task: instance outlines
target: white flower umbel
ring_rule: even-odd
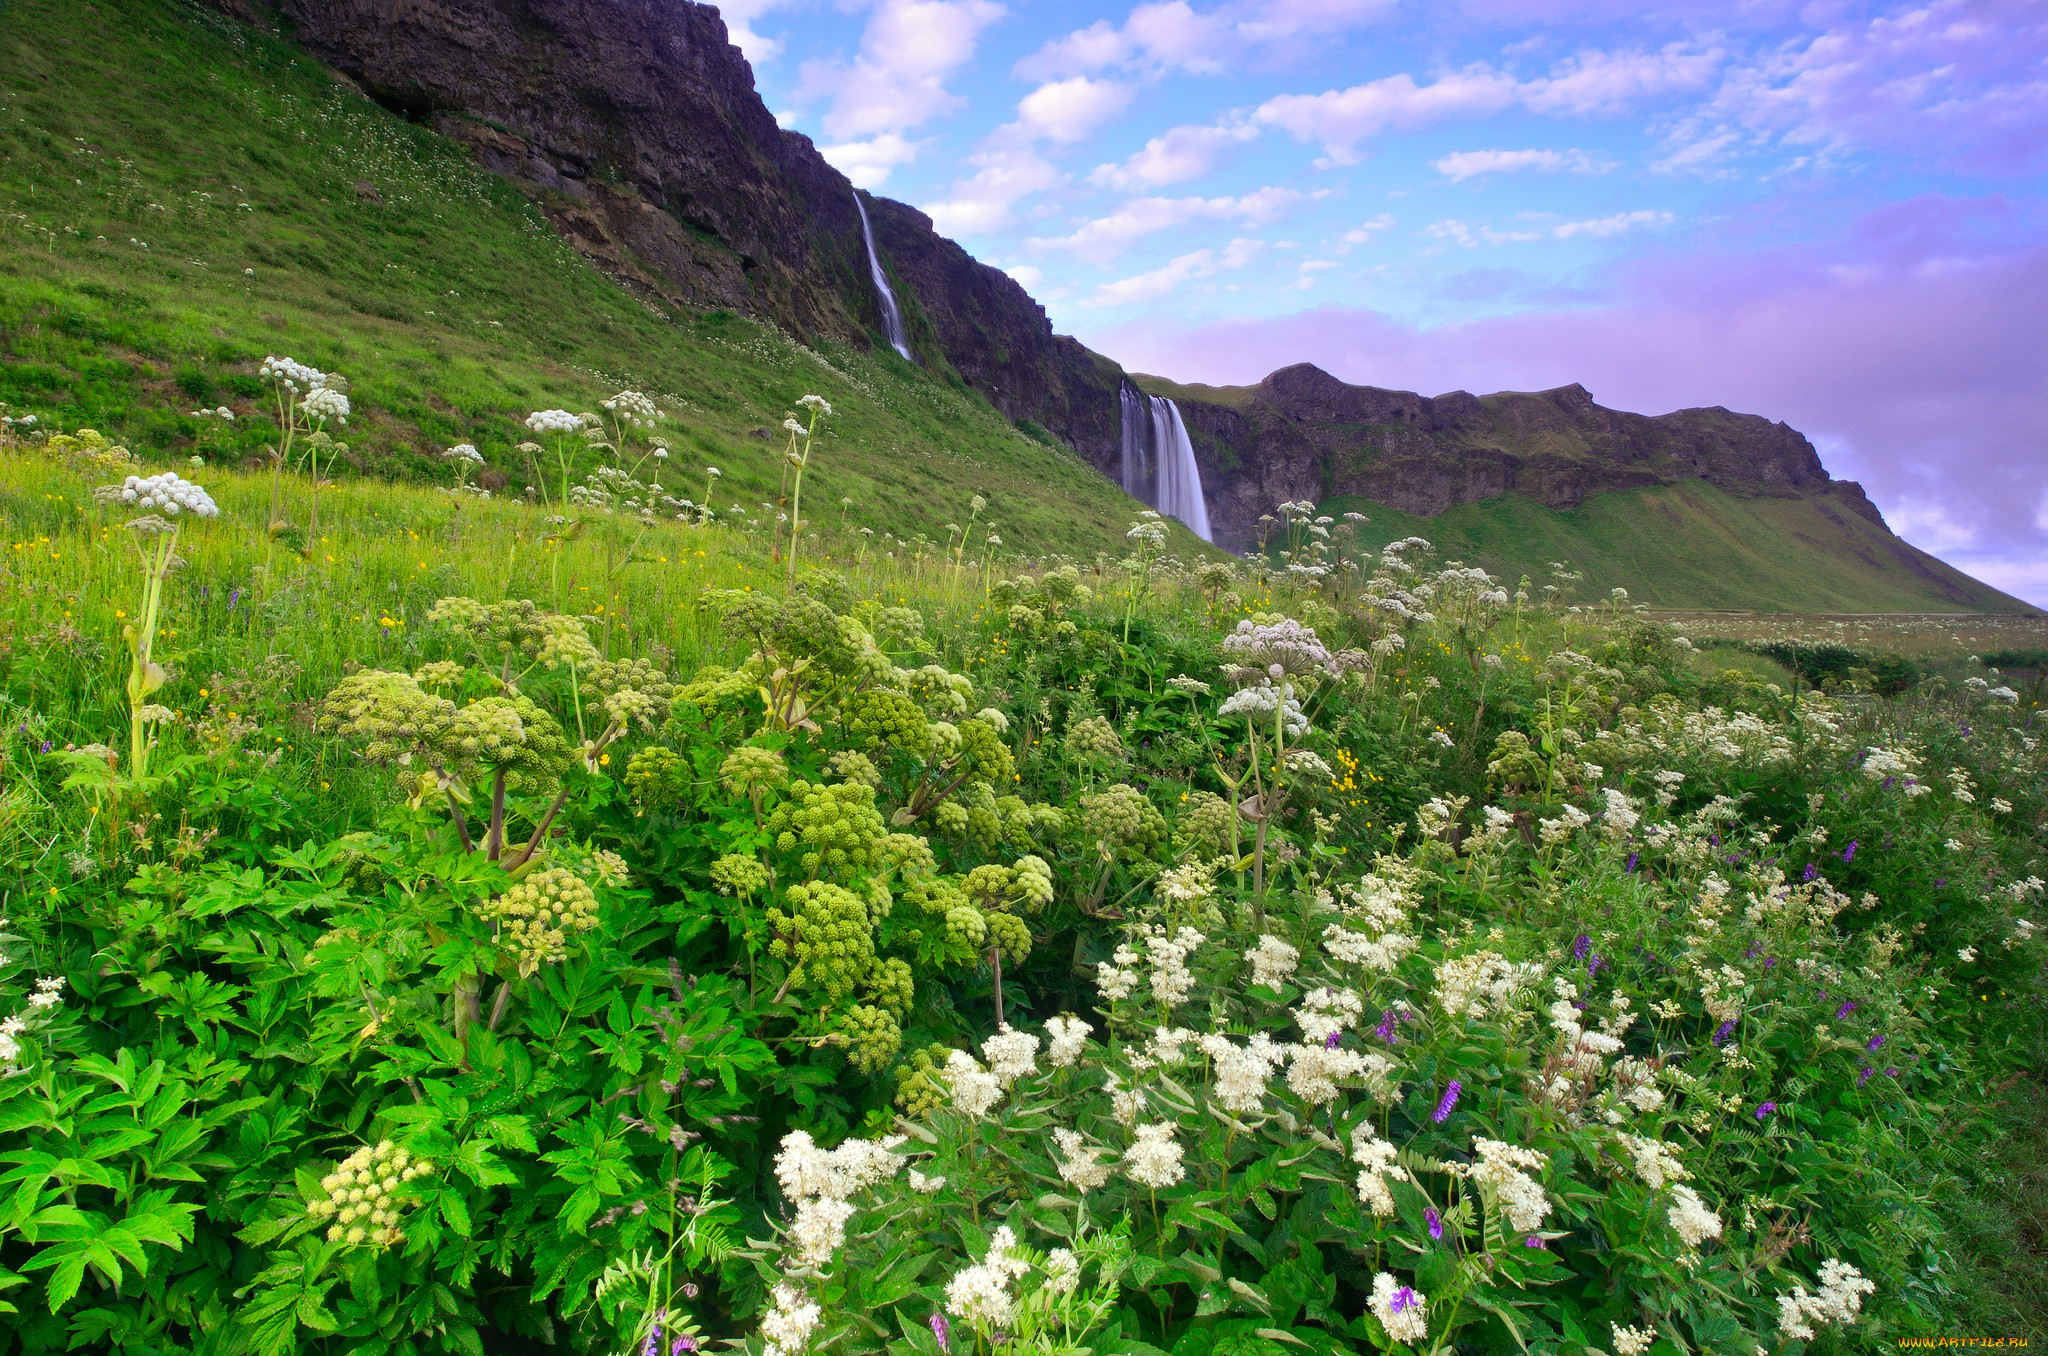
[[[1539,1228],[1552,1207],[1542,1186],[1523,1171],[1539,1171],[1548,1164],[1545,1154],[1486,1138],[1475,1138],[1473,1144],[1480,1161],[1467,1169],[1467,1173],[1500,1208],[1515,1231],[1525,1232]]]
[[[1668,1211],[1668,1221],[1688,1247],[1696,1249],[1709,1239],[1720,1238],[1722,1231],[1722,1220],[1709,1209],[1691,1187],[1675,1183],[1671,1188],[1673,1203]]]
[[[1296,1096],[1312,1107],[1334,1101],[1338,1094],[1340,1081],[1372,1076],[1387,1065],[1384,1057],[1331,1047],[1319,1040],[1286,1047],[1289,1057],[1287,1085]]]
[[[93,492],[100,502],[131,507],[141,513],[160,512],[172,517],[188,512],[199,518],[218,517],[219,510],[209,494],[199,485],[183,479],[174,472],[164,472],[148,477],[128,476],[120,485],[100,487]]]
[[[943,1076],[952,1095],[952,1107],[973,1119],[982,1119],[1002,1100],[1003,1090],[1000,1082],[964,1051],[950,1051]]]
[[[1017,1246],[1015,1235],[1007,1225],[995,1230],[988,1252],[982,1262],[955,1273],[946,1286],[946,1308],[953,1316],[969,1323],[986,1334],[1010,1323],[1015,1314],[1015,1298],[1010,1289],[1012,1280],[1029,1270],[1029,1263],[1013,1255]]]
[[[1389,1181],[1409,1181],[1409,1173],[1397,1163],[1398,1151],[1393,1145],[1377,1138],[1369,1122],[1356,1128],[1353,1137],[1353,1160],[1362,1167],[1356,1185],[1361,1199],[1376,1217],[1389,1217],[1396,1212]]]
[[[1141,957],[1127,944],[1119,944],[1112,961],[1102,962],[1097,967],[1097,987],[1104,1000],[1112,1004],[1127,998],[1135,991],[1141,978],[1135,967]]]
[[[1070,1185],[1084,1191],[1099,1188],[1106,1184],[1114,1170],[1111,1165],[1099,1163],[1096,1156],[1101,1150],[1089,1145],[1079,1133],[1071,1129],[1059,1128],[1054,1131],[1054,1138],[1063,1160],[1058,1163],[1059,1176]]]
[[[1402,1285],[1390,1273],[1380,1272],[1375,1275],[1370,1302],[1371,1309],[1393,1341],[1419,1346],[1428,1337],[1426,1316],[1427,1296],[1409,1286]]]
[[[316,421],[331,419],[344,425],[351,410],[347,396],[338,390],[321,387],[307,393],[301,401],[301,409],[307,418]]]
[[[1815,1324],[1851,1324],[1859,1317],[1862,1296],[1875,1292],[1875,1283],[1863,1278],[1856,1267],[1831,1258],[1823,1264],[1820,1275],[1821,1292],[1811,1296],[1803,1286],[1795,1285],[1790,1293],[1778,1298],[1780,1332],[1787,1338],[1809,1342],[1816,1336]]]
[[[1288,1049],[1274,1044],[1264,1031],[1253,1034],[1245,1047],[1237,1047],[1220,1034],[1205,1034],[1198,1039],[1198,1045],[1209,1058],[1215,1073],[1215,1091],[1217,1102],[1225,1109],[1237,1114],[1248,1114],[1261,1110],[1271,1076],[1287,1059]]]
[[[583,417],[560,408],[533,412],[525,421],[527,427],[535,433],[562,435],[576,432],[583,427]]]
[[[994,1077],[1006,1088],[1020,1078],[1036,1073],[1035,1056],[1040,1042],[1036,1036],[1014,1030],[1006,1024],[997,1035],[991,1037],[982,1044],[982,1052]]]
[[[826,1267],[845,1242],[844,1226],[854,1212],[852,1204],[844,1200],[813,1198],[799,1202],[789,1232],[799,1263],[811,1267]]]
[[[821,1308],[800,1288],[787,1282],[776,1284],[772,1293],[773,1306],[762,1320],[763,1356],[799,1356],[805,1349],[822,1316]]]
[[[1334,990],[1325,987],[1313,990],[1304,996],[1294,1018],[1303,1031],[1305,1041],[1321,1043],[1338,1032],[1355,1027],[1363,1011],[1363,1003],[1357,994],[1347,989]]]
[[[1083,1052],[1092,1027],[1082,1019],[1062,1014],[1049,1019],[1045,1025],[1049,1043],[1046,1056],[1048,1064],[1056,1068],[1070,1068],[1077,1062]]]
[[[1642,1356],[1649,1351],[1655,1340],[1655,1333],[1611,1323],[1613,1345],[1617,1356]]]
[[[1253,983],[1277,991],[1290,979],[1299,965],[1300,953],[1298,949],[1276,937],[1269,935],[1261,935],[1257,945],[1244,953],[1244,958],[1252,965]]]
[[[1176,1140],[1172,1124],[1163,1122],[1136,1126],[1134,1143],[1123,1155],[1127,1175],[1134,1181],[1153,1190],[1169,1188],[1184,1179],[1183,1149]]]

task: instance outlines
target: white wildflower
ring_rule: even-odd
[[[1175,1138],[1173,1124],[1163,1122],[1136,1126],[1135,1141],[1123,1156],[1128,1176],[1141,1185],[1157,1190],[1177,1185],[1184,1177],[1183,1150]]]
[[[1417,1347],[1426,1340],[1428,1333],[1426,1318],[1427,1296],[1409,1286],[1401,1285],[1387,1271],[1375,1274],[1370,1302],[1371,1312],[1377,1317],[1391,1340]]]
[[[1092,1030],[1090,1024],[1078,1018],[1062,1014],[1055,1016],[1045,1024],[1048,1037],[1047,1063],[1056,1068],[1068,1068],[1075,1064],[1084,1050],[1087,1038]]]
[[[1035,1056],[1040,1042],[1036,1036],[1017,1031],[1005,1024],[997,1035],[991,1037],[982,1044],[982,1055],[987,1059],[990,1072],[1006,1087],[1019,1078],[1036,1073]]]
[[[1295,972],[1300,958],[1300,950],[1272,935],[1261,935],[1257,945],[1244,953],[1244,958],[1251,964],[1253,971],[1253,983],[1274,990],[1280,989]]]

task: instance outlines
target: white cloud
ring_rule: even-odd
[[[1132,90],[1126,85],[1081,76],[1042,85],[1019,102],[1017,109],[1024,127],[1053,141],[1070,143],[1084,140],[1098,126],[1122,113],[1132,99]]]
[[[1550,233],[1555,239],[1569,239],[1581,235],[1597,237],[1613,236],[1639,227],[1665,225],[1673,221],[1673,214],[1668,211],[1638,210],[1594,219],[1566,222],[1553,227]]]
[[[1246,121],[1222,125],[1186,125],[1174,127],[1151,139],[1121,164],[1101,164],[1088,178],[1094,186],[1128,192],[1162,187],[1196,178],[1210,171],[1235,147],[1256,139],[1260,134],[1258,127]]]
[[[895,133],[887,133],[864,141],[856,141],[819,146],[819,153],[858,187],[872,190],[881,187],[896,166],[912,163],[921,146]]]
[[[1032,144],[1000,144],[993,135],[969,160],[979,168],[971,177],[954,182],[947,199],[919,204],[941,232],[952,236],[995,230],[1008,222],[1014,205],[1023,198],[1059,184],[1062,175]]]
[[[1321,142],[1329,164],[1352,164],[1360,158],[1358,143],[1390,128],[1405,130],[1456,117],[1482,117],[1507,109],[1516,99],[1517,87],[1512,79],[1481,66],[1444,75],[1433,83],[1420,86],[1406,73],[1319,95],[1282,95],[1264,102],[1253,115],[1259,122],[1285,130],[1300,142]]]
[[[1301,143],[1321,143],[1326,157],[1318,166],[1354,164],[1362,157],[1359,144],[1389,130],[1406,131],[1450,120],[1485,118],[1519,104],[1541,114],[1609,114],[1661,94],[1706,86],[1724,61],[1722,53],[1674,44],[1654,53],[1583,51],[1555,67],[1550,75],[1524,82],[1483,63],[1439,75],[1432,83],[1421,84],[1404,72],[1340,90],[1278,96],[1263,103],[1254,115],[1259,122],[1285,130]]]
[[[1352,247],[1370,244],[1379,235],[1395,226],[1395,219],[1391,214],[1382,213],[1372,219],[1345,233],[1339,248],[1339,253],[1348,253]]]
[[[818,60],[803,64],[799,94],[807,100],[830,100],[823,124],[829,135],[846,140],[908,130],[934,117],[963,107],[967,101],[945,89],[943,80],[972,58],[981,30],[1007,12],[992,0],[882,0],[864,28],[860,53],[852,61]]]
[[[1022,264],[1009,267],[1003,270],[1020,285],[1029,290],[1036,289],[1042,280],[1044,272],[1035,266]]]
[[[1242,268],[1263,253],[1263,243],[1254,239],[1236,238],[1220,253],[1211,249],[1203,249],[1176,257],[1160,268],[1101,285],[1082,305],[1097,308],[1155,300],[1169,294],[1182,284],[1197,278],[1209,277],[1220,271]]]
[[[1300,205],[1328,195],[1326,191],[1307,193],[1281,187],[1268,187],[1235,197],[1183,198],[1148,197],[1130,200],[1108,215],[1087,222],[1065,237],[1035,238],[1025,243],[1036,250],[1062,250],[1089,262],[1107,265],[1138,240],[1193,220],[1229,221],[1254,227],[1275,222]]]
[[[1422,231],[1423,235],[1465,248],[1475,248],[1480,244],[1508,244],[1529,243],[1546,239],[1566,240],[1581,237],[1605,238],[1643,227],[1667,225],[1675,219],[1669,211],[1637,210],[1596,218],[1541,225],[1542,214],[1524,214],[1524,220],[1531,223],[1518,228],[1505,230],[1483,225],[1474,227],[1459,219],[1447,219],[1429,224]]]
[[[1603,173],[1615,167],[1612,162],[1596,158],[1581,150],[1562,151],[1547,149],[1506,150],[1488,150],[1452,152],[1432,162],[1432,167],[1452,181],[1457,182],[1483,174],[1532,170],[1551,172],[1568,170],[1583,173]]]
[[[781,41],[763,36],[752,28],[753,22],[778,6],[783,0],[720,0],[718,8],[727,28],[729,42],[741,48],[750,63],[759,63],[772,60],[780,54],[783,45]]]
[[[1306,40],[1357,26],[1390,11],[1394,0],[1234,0],[1208,12],[1198,12],[1183,0],[1138,4],[1120,29],[1105,19],[1051,41],[1016,64],[1013,72],[1021,78],[1037,80],[1097,72],[1114,67],[1218,75],[1236,68],[1248,57],[1293,56]]]
[[[1717,49],[1699,49],[1675,42],[1655,52],[1605,52],[1590,49],[1577,54],[1556,66],[1548,77],[1530,82],[1522,90],[1522,100],[1534,112],[1550,114],[1611,114],[1663,94],[1705,88],[1714,78],[1726,56]]]

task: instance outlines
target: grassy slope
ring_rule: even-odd
[[[773,498],[779,445],[751,433],[776,426],[795,397],[815,390],[837,408],[804,496],[822,520],[850,497],[854,522],[942,539],[980,492],[1010,548],[1035,553],[1116,549],[1135,506],[1076,457],[1026,438],[974,394],[941,383],[891,355],[801,348],[779,332],[721,312],[663,314],[623,292],[577,256],[515,191],[475,166],[460,148],[389,115],[281,41],[181,0],[14,0],[0,10],[0,337],[0,400],[66,427],[95,426],[152,458],[259,453],[267,430],[245,419],[231,433],[184,413],[200,402],[257,411],[255,367],[271,351],[350,375],[361,415],[345,435],[367,470],[445,479],[430,454],[466,439],[523,485],[521,418],[535,407],[583,408],[624,384],[668,396],[682,494],[701,495],[706,463],[723,469],[718,505]]]
[[[1323,512],[1362,511],[1372,519],[1361,535],[1374,544],[1413,534],[1429,538],[1445,559],[1465,559],[1511,580],[1525,573],[1540,583],[1548,579],[1552,562],[1567,561],[1586,576],[1574,591],[1581,598],[1603,597],[1613,586],[1627,587],[1633,601],[1655,607],[1803,612],[1955,612],[1972,610],[1945,598],[1895,558],[1878,527],[1837,508],[1842,524],[1829,520],[1810,499],[1738,499],[1702,481],[1596,495],[1576,509],[1557,512],[1516,493],[1455,508],[1436,518],[1423,518],[1358,499],[1332,498]],[[1935,562],[1930,565],[1965,583],[1989,611],[2029,612],[2030,608]]]

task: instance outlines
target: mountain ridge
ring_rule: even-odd
[[[702,324],[734,310],[800,337],[862,346],[882,365],[901,362],[886,346],[851,183],[803,135],[777,126],[715,7],[672,0],[195,0],[284,33],[346,86],[461,148],[520,192],[588,262],[643,301],[696,312]],[[1179,400],[1206,483],[1218,542],[1241,549],[1256,539],[1259,519],[1282,500],[1351,498],[1426,517],[1517,495],[1550,511],[1571,511],[1592,497],[1700,480],[1739,499],[1798,499],[1815,531],[1854,530],[1856,554],[1886,558],[1927,585],[1929,601],[1958,606],[2024,607],[1899,541],[1857,484],[1831,478],[1808,440],[1784,424],[1711,406],[1651,417],[1603,408],[1578,384],[1547,391],[1428,396],[1350,384],[1305,363],[1280,368],[1250,388],[1193,387],[1142,376],[1140,387]],[[1119,479],[1118,363],[1053,330],[1045,310],[1010,275],[980,262],[911,205],[868,195],[877,250],[899,299],[916,361],[932,378],[979,397],[1027,434],[1064,444],[1113,482]],[[354,185],[374,201],[377,185]]]

